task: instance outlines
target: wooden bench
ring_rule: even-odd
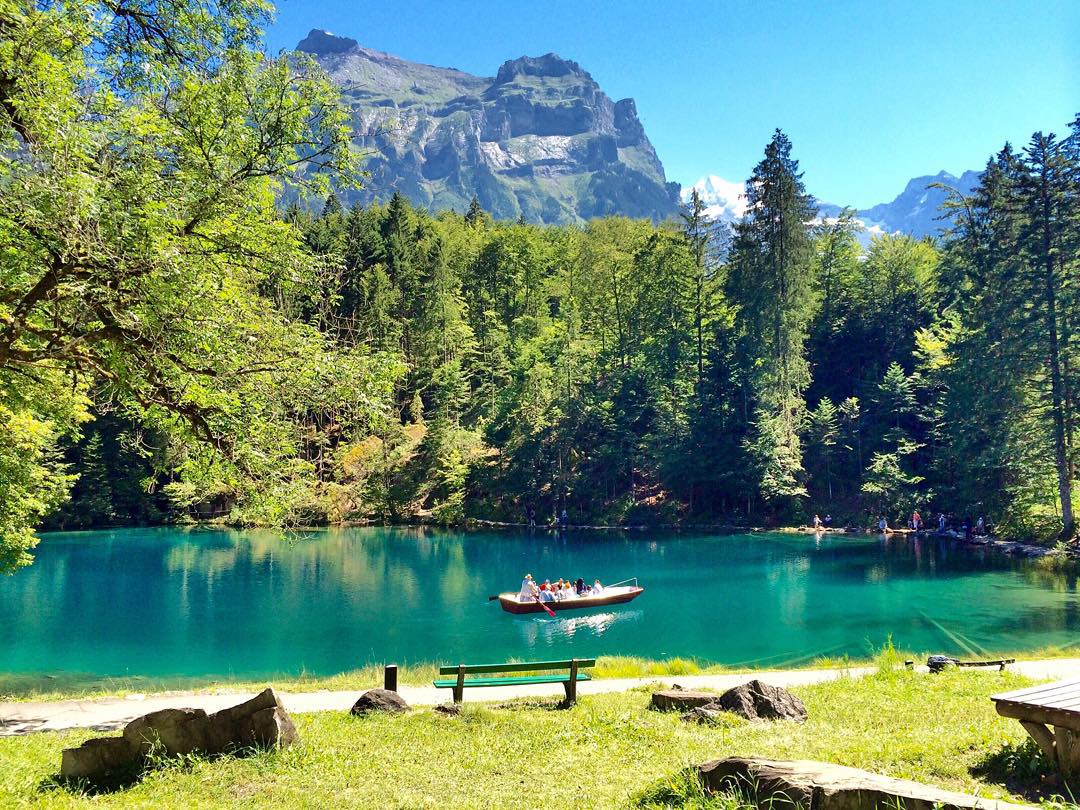
[[[589,675],[579,670],[595,666],[595,659],[572,659],[563,661],[528,662],[470,665],[462,664],[440,667],[439,675],[456,675],[451,679],[437,679],[432,684],[437,688],[452,688],[454,703],[462,703],[464,687],[489,687],[557,683],[563,684],[566,694],[566,701],[573,704],[576,700],[578,682],[591,680]],[[543,675],[486,677],[466,679],[466,675],[475,675],[496,673],[550,672],[558,670],[567,670],[569,674],[547,674]]]
[[[1013,691],[992,696],[997,713],[1002,716],[1017,719],[1051,761],[1055,762],[1066,779],[1080,781],[1080,679],[1053,683]]]

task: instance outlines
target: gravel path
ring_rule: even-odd
[[[253,697],[251,693],[207,694],[172,693],[157,695],[132,695],[127,697],[28,702],[0,703],[0,737],[75,728],[90,728],[102,731],[118,729],[136,717],[165,708],[191,707],[213,712]],[[600,679],[579,683],[579,695],[611,693],[659,683],[722,691],[755,678],[783,687],[803,686],[849,676],[857,677],[872,673],[872,666],[844,670],[769,670],[732,674],[621,679]],[[347,711],[363,691],[357,690],[281,693],[282,701],[289,712]],[[564,694],[559,683],[464,690],[466,702],[492,702],[524,697],[555,697]],[[1008,669],[1034,679],[1080,678],[1080,659],[1052,659],[1043,661],[1024,661],[1011,665]],[[428,706],[450,701],[450,690],[438,690],[430,686],[401,686],[399,692],[411,706]]]

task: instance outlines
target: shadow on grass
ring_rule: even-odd
[[[536,699],[522,698],[507,702],[489,705],[488,708],[495,710],[523,711],[528,710],[566,711],[575,707],[576,703],[569,703],[564,699]]]
[[[1076,806],[1075,802],[1080,795],[1080,790],[1065,784],[1055,766],[1033,740],[1029,738],[1019,744],[1007,743],[997,750],[987,753],[970,770],[971,774],[981,780],[1001,785],[1014,794],[1033,802],[1046,801],[1052,806]]]
[[[96,777],[65,778],[58,773],[48,776],[38,784],[38,792],[90,797],[120,793],[136,785],[149,775],[166,771],[183,774],[192,772],[199,764],[216,762],[226,759],[251,757],[272,752],[265,749],[246,747],[211,755],[195,754],[168,756],[152,753],[144,759],[129,766],[113,769]]]

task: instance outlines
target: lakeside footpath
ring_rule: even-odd
[[[104,731],[119,729],[134,718],[165,708],[200,708],[211,713],[254,697],[254,691],[214,694],[172,693],[106,698],[0,703],[0,737],[19,736],[37,732],[82,728]],[[866,666],[840,669],[804,670],[766,670],[708,675],[597,679],[580,683],[577,690],[580,696],[619,692],[661,684],[724,691],[752,679],[759,679],[776,686],[788,688],[816,684],[848,677],[857,678],[875,673],[877,667]],[[347,712],[365,690],[322,691],[311,692],[285,692],[279,694],[287,710],[296,713],[338,711]],[[526,697],[562,697],[563,691],[561,684],[536,684],[467,690],[463,693],[466,702],[497,702]],[[1009,665],[1009,671],[1037,680],[1080,678],[1080,657],[1019,662]],[[450,701],[450,690],[438,690],[431,686],[402,686],[397,690],[411,706],[432,706]],[[923,665],[915,671],[929,672]]]

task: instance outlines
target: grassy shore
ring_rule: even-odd
[[[722,755],[748,755],[825,760],[994,798],[1048,800],[1062,788],[1046,778],[1050,767],[1016,722],[997,717],[987,696],[1027,683],[1011,673],[959,671],[928,677],[890,665],[876,676],[846,679],[793,690],[805,701],[811,719],[803,726],[785,722],[751,724],[733,716],[714,727],[683,723],[677,715],[650,711],[648,689],[585,697],[572,709],[559,710],[554,702],[523,700],[500,705],[468,705],[459,717],[445,717],[427,708],[401,716],[351,717],[344,712],[295,716],[302,742],[293,748],[248,756],[166,762],[130,787],[97,795],[55,782],[61,750],[95,735],[87,730],[0,739],[0,806],[66,807],[151,805],[168,808],[229,806],[528,807],[738,807],[737,799],[705,799],[686,776],[686,769]]]
[[[328,676],[288,675],[262,680],[224,678],[212,679],[177,678],[171,679],[143,678],[81,678],[77,676],[48,676],[0,674],[0,702],[11,701],[16,702],[95,698],[166,692],[189,692],[203,694],[259,691],[269,683],[282,692],[362,690],[382,685],[383,666],[370,665],[359,669]],[[600,656],[590,674],[595,678],[643,678],[717,674],[733,674],[771,669],[848,669],[878,664],[882,652],[864,657],[824,657],[798,663],[759,664],[751,666],[728,666],[689,658],[651,659],[628,656]],[[987,654],[987,659],[1008,658],[1027,660],[1080,657],[1080,644],[1063,647],[1047,647],[1019,653],[1012,652]],[[422,663],[402,666],[399,670],[399,684],[415,686],[428,685],[436,678],[439,663]],[[886,644],[885,657],[925,663],[929,652],[894,651]]]

